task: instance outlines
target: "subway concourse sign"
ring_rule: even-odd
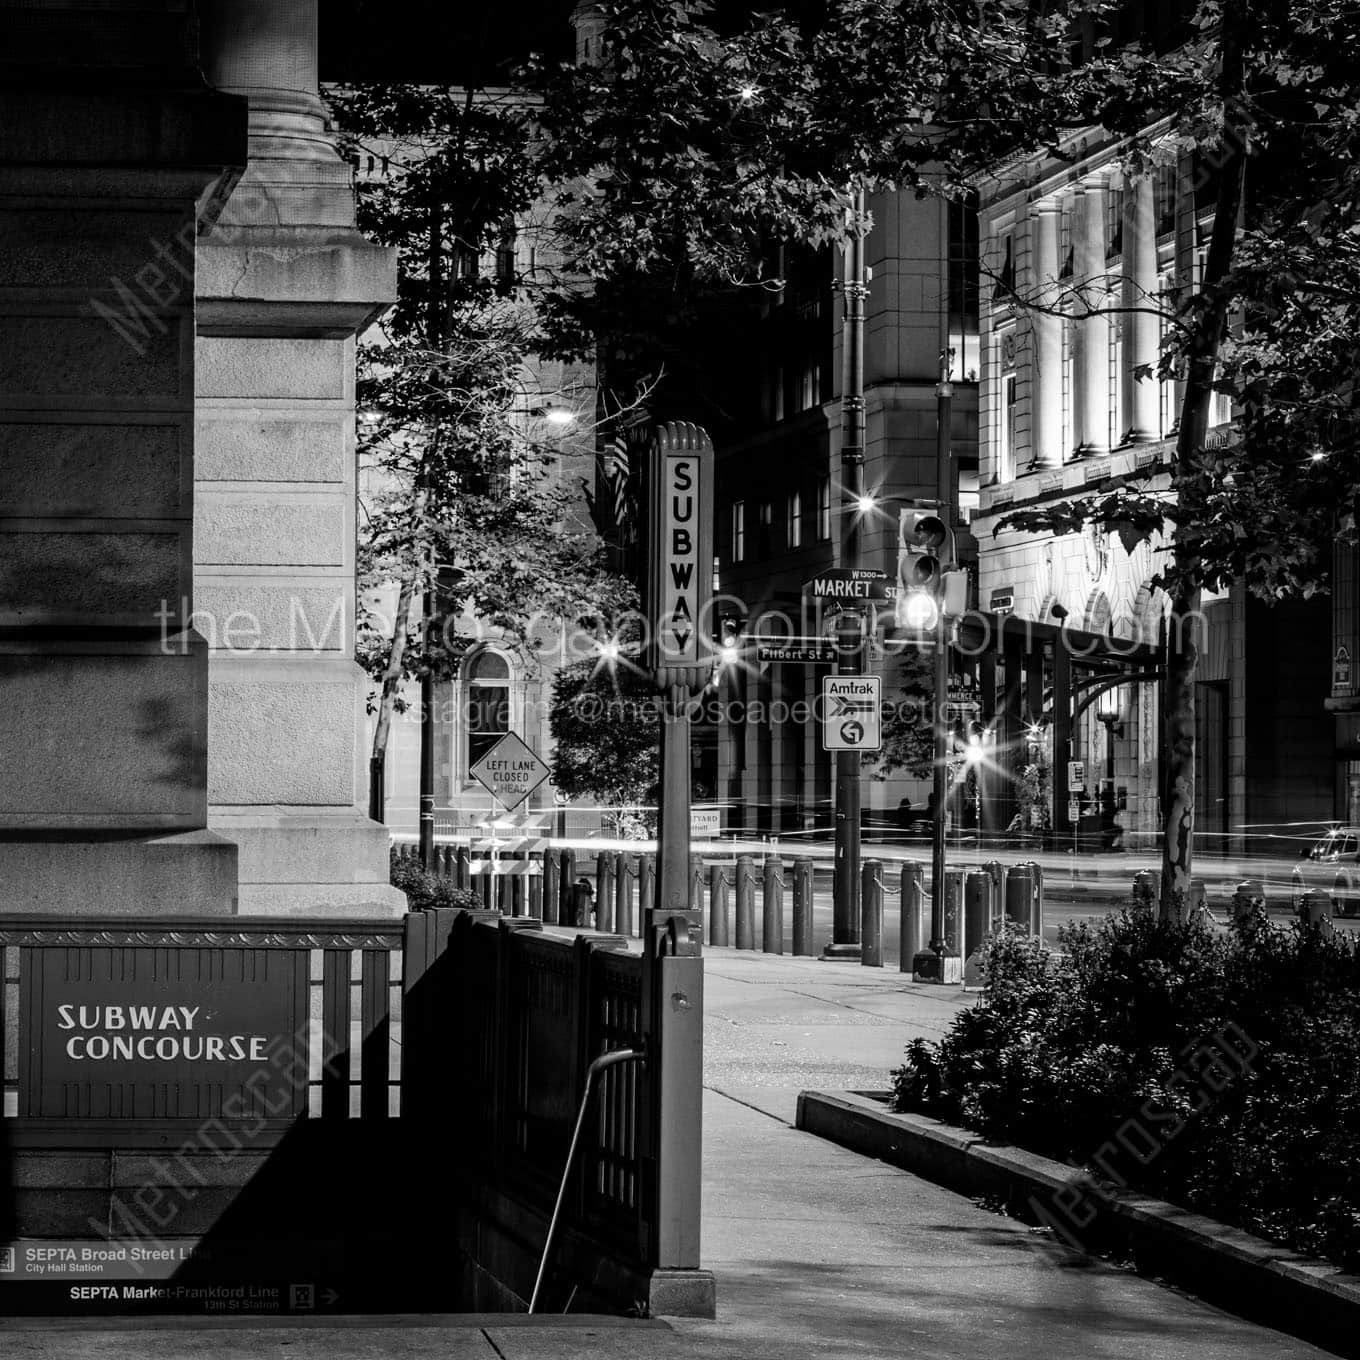
[[[549,767],[514,733],[508,733],[471,767],[470,773],[509,811],[517,807],[541,785],[550,773]]]
[[[863,751],[878,751],[881,747],[881,679],[877,676],[838,675],[823,677],[821,699],[822,749],[828,751],[858,750]]]

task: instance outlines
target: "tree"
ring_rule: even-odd
[[[536,378],[537,317],[514,263],[514,224],[532,208],[537,184],[531,155],[532,127],[522,102],[484,91],[388,84],[342,91],[333,100],[345,145],[367,164],[382,163],[386,173],[359,181],[359,223],[372,238],[398,248],[398,301],[359,352],[360,450],[374,474],[358,564],[365,605],[359,628],[359,658],[377,683],[374,755],[379,767],[404,680],[447,680],[485,628],[523,648],[541,647],[577,619],[625,609],[632,599],[628,584],[605,573],[595,534],[571,527],[571,489],[551,475],[557,447],[542,421],[545,406],[576,395],[545,390]],[[499,267],[488,275],[481,263],[494,253]],[[411,617],[417,600],[424,605],[419,627]]]
[[[554,679],[549,719],[554,745],[551,762],[554,787],[568,796],[593,798],[609,809],[619,835],[630,837],[655,833],[660,773],[660,698],[649,677],[623,655],[614,660],[602,658],[581,660],[561,669]]]
[[[880,779],[901,769],[917,778],[929,778],[934,764],[934,723],[936,712],[933,663],[930,651],[912,649],[902,652],[899,669],[900,683],[895,701],[886,705],[881,728],[882,749],[875,759]]]
[[[1269,600],[1324,589],[1333,542],[1354,544],[1360,465],[1355,458],[1358,260],[1356,10],[1345,0],[1201,0],[1189,21],[1157,41],[1124,41],[1118,6],[1093,0],[1050,12],[1028,0],[998,0],[958,10],[943,1],[831,0],[819,6],[782,5],[753,18],[742,6],[622,0],[607,5],[607,57],[600,65],[543,79],[550,163],[592,186],[563,198],[578,269],[602,280],[595,297],[609,305],[618,290],[682,297],[701,286],[750,286],[771,282],[768,242],[838,243],[859,226],[845,212],[854,183],[959,193],[969,174],[1012,154],[1062,153],[1064,134],[1097,126],[1119,141],[1126,168],[1142,174],[1165,152],[1192,151],[1215,187],[1214,225],[1201,278],[1178,298],[1162,367],[1184,374],[1184,398],[1169,491],[1135,485],[1009,518],[1018,527],[1065,531],[1100,522],[1130,540],[1165,532],[1172,545],[1161,581],[1171,606],[1165,713],[1170,795],[1165,803],[1163,912],[1175,912],[1189,889],[1193,814],[1195,641],[1191,627],[1201,589],[1235,579]],[[1243,408],[1228,448],[1206,448],[1208,408],[1214,390],[1230,390]]]

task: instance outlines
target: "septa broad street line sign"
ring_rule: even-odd
[[[829,751],[849,750],[876,751],[881,749],[881,679],[877,676],[839,676],[824,676],[822,683],[822,749]]]
[[[551,769],[514,733],[508,733],[471,767],[470,773],[508,810],[514,809],[539,787],[549,775]]]
[[[648,461],[648,613],[652,634],[649,655],[655,679],[663,689],[677,683],[699,688],[709,679],[713,663],[709,609],[712,587],[713,537],[712,521],[714,449],[705,431],[684,421],[658,427]]]

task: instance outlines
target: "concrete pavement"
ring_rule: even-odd
[[[964,999],[957,991],[912,984],[895,972],[715,949],[707,953],[703,1260],[718,1275],[718,1319],[661,1322],[477,1319],[318,1319],[306,1326],[210,1327],[198,1319],[184,1327],[73,1324],[70,1331],[7,1326],[0,1340],[4,1356],[91,1360],[219,1360],[285,1356],[292,1360],[370,1360],[437,1355],[465,1360],[571,1360],[575,1357],[641,1357],[645,1360],[767,1360],[902,1356],[980,1360],[1062,1356],[1146,1360],[1288,1360],[1327,1353],[1244,1321],[1122,1270],[1073,1256],[1029,1229],[939,1187],[794,1130],[792,1123],[799,1089],[882,1089],[912,1034],[938,1035]]]

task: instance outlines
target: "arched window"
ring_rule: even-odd
[[[467,665],[465,673],[465,720],[469,770],[509,731],[510,709],[510,668],[505,658],[493,652],[485,651],[478,653]]]

